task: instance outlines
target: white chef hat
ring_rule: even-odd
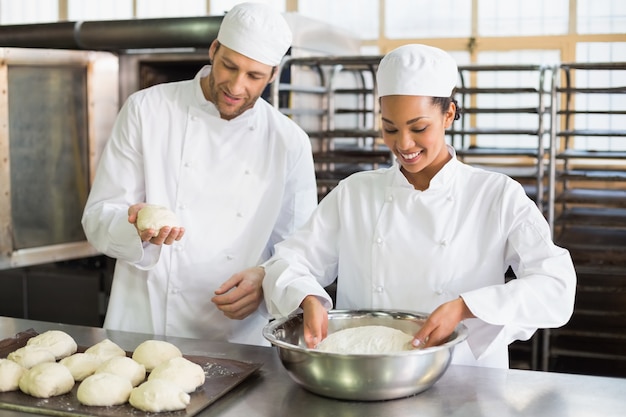
[[[217,39],[221,44],[239,53],[264,64],[274,66],[279,64],[292,42],[292,33],[287,23],[279,11],[266,4],[249,2],[236,5],[223,18],[218,34]]]
[[[397,48],[385,55],[379,64],[377,72],[377,85],[379,97],[391,95],[408,95],[438,97],[450,97],[458,78],[458,69],[454,60],[449,54],[438,48],[419,44],[409,44]]]

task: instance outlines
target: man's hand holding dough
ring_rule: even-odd
[[[165,244],[170,245],[179,240],[183,237],[185,230],[179,223],[174,213],[162,206],[151,205],[144,203],[138,203],[129,207],[128,212],[128,221],[135,226],[142,241],[151,243],[157,245]]]

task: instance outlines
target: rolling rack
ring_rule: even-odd
[[[549,144],[550,122],[551,67],[536,65],[473,65],[459,67],[459,85],[457,95],[464,116],[455,123],[448,133],[460,159],[467,163],[507,174],[521,183],[528,194],[542,210],[547,206],[546,195],[546,164],[548,160],[547,144]],[[495,85],[485,86],[481,79],[487,74],[496,80]]]
[[[392,154],[381,141],[378,116],[379,112],[378,102],[375,98],[375,73],[381,56],[344,56],[342,57],[325,57],[289,58],[282,63],[280,70],[281,76],[289,74],[290,82],[273,83],[271,93],[272,103],[304,128],[311,139],[318,186],[318,198],[322,198],[342,179],[355,172],[389,166],[392,162]]]
[[[626,377],[626,63],[617,63],[566,63],[559,66],[560,86],[555,83],[554,96],[560,107],[555,114],[559,122],[552,137],[551,155],[552,165],[550,172],[553,196],[550,211],[554,221],[555,239],[558,244],[570,250],[578,275],[577,298],[573,317],[567,325],[551,332],[549,358],[550,370]]]
[[[550,142],[551,122],[552,67],[541,65],[470,65],[459,67],[459,78],[457,96],[463,115],[448,132],[459,159],[468,164],[503,173],[520,182],[528,195],[546,215],[548,205],[548,195],[547,166],[549,159],[548,146]],[[511,367],[536,370],[548,366],[542,363],[549,348],[544,329],[540,330],[528,341],[517,341],[511,344],[509,349]],[[506,280],[515,279],[514,273],[510,269],[506,274]]]

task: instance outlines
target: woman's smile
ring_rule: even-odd
[[[409,163],[416,162],[419,158],[423,151],[419,151],[410,153],[399,152],[400,155],[404,161]]]

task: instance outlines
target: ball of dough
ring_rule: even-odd
[[[34,366],[25,372],[19,382],[19,387],[22,392],[29,395],[40,398],[47,398],[68,393],[74,387],[75,381],[67,367],[56,362],[46,362]]]
[[[50,330],[33,337],[27,341],[27,346],[36,346],[45,348],[51,351],[55,356],[56,360],[69,356],[77,351],[77,345],[73,338],[68,334],[59,330]]]
[[[76,353],[60,360],[59,363],[67,367],[70,371],[75,381],[79,382],[84,380],[87,377],[93,374],[98,366],[100,366],[102,362],[98,356],[88,353]]]
[[[138,229],[141,231],[152,229],[157,231],[166,226],[172,227],[176,227],[180,226],[177,216],[172,211],[165,207],[157,205],[146,205],[138,212],[136,224]]]
[[[138,385],[145,380],[146,374],[146,370],[145,366],[130,358],[125,356],[119,356],[110,359],[102,364],[96,369],[95,373],[111,373],[125,378],[130,381],[133,387]]]
[[[24,368],[29,369],[36,365],[46,362],[55,362],[56,359],[54,353],[46,348],[35,346],[31,346],[27,345],[7,354],[7,359],[11,360],[19,364]]]
[[[190,401],[190,395],[185,392],[177,385],[171,382],[160,379],[153,379],[145,382],[132,390],[129,399],[129,403],[134,407],[143,411],[150,412],[154,412],[175,411],[185,409]]]
[[[17,363],[11,360],[7,359],[0,359],[0,392],[14,391],[19,389],[19,381],[26,369]]]
[[[97,373],[86,378],[79,386],[77,390],[77,399],[81,404],[89,406],[110,406],[123,404],[127,402],[133,387],[130,381],[126,377],[108,373]]]
[[[159,379],[163,379],[168,380],[176,384],[186,392],[190,393],[194,391],[205,382],[205,374],[203,368],[199,365],[183,357],[175,357],[155,367],[148,377],[148,380]]]
[[[173,344],[165,341],[157,340],[146,340],[137,346],[132,355],[132,359],[145,366],[147,372],[151,372],[155,367],[164,362],[175,357],[182,357],[182,352]]]
[[[85,353],[96,355],[102,362],[104,362],[114,357],[121,356],[126,356],[126,352],[120,347],[109,339],[105,339],[93,345],[85,350]]]
[[[413,336],[406,333],[398,329],[386,326],[371,325],[344,329],[331,334],[316,347],[321,351],[344,354],[384,354],[410,350]]]

